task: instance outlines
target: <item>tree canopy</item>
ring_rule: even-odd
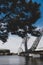
[[[6,42],[8,37],[8,33],[11,32],[11,34],[16,34],[22,37],[26,36],[25,35],[25,33],[27,29],[28,26],[28,31],[26,32],[30,33],[32,32],[33,27],[32,26],[40,17],[40,12],[39,7],[40,9],[40,4],[39,4],[35,2],[33,4],[32,0],[29,1],[28,3],[24,0],[0,0],[0,40],[3,40],[1,41]],[[23,29],[24,30],[23,33],[17,31],[20,29]]]

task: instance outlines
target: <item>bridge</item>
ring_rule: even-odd
[[[26,51],[25,52],[21,52],[20,54],[24,53],[24,54],[27,54],[27,53],[30,54],[31,53],[31,54],[41,54],[42,55],[43,54],[43,49],[42,49],[43,47],[41,47],[41,48],[37,49],[37,47],[39,46],[40,43],[42,43],[41,41],[43,40],[43,32],[41,32],[41,35],[39,37],[36,37],[37,38],[33,37],[33,40],[32,40],[32,38],[27,39],[30,41],[29,44],[31,44],[30,42],[32,41],[32,44],[31,47]],[[27,45],[29,46],[27,42]],[[40,49],[42,49],[41,51]],[[33,40],[35,40],[33,41]],[[30,40],[31,39],[31,40]]]

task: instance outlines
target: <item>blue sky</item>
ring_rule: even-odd
[[[35,26],[42,27],[43,27],[43,0],[33,0],[31,1],[36,2],[42,5],[40,7],[41,16],[37,21],[35,24]],[[31,0],[26,0],[27,2]]]
[[[41,27],[43,27],[43,0],[33,0],[33,2],[37,2],[41,4],[40,9],[41,15],[40,19],[38,19],[35,25]]]

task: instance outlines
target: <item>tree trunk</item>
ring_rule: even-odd
[[[27,35],[26,33],[25,40],[25,52],[27,52]]]

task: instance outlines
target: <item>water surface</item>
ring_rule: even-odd
[[[37,58],[39,59],[35,58],[29,58],[18,56],[0,56],[0,65],[43,65],[43,59]]]

